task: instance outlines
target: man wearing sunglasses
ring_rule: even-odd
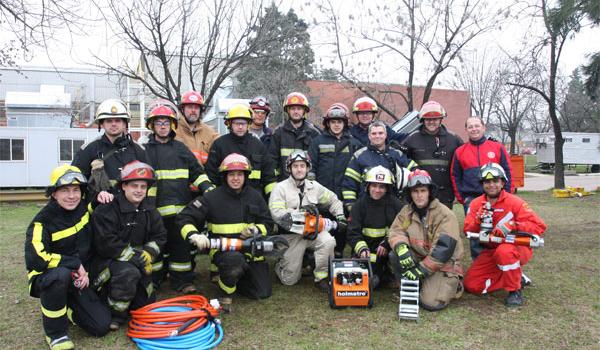
[[[507,235],[518,231],[540,236],[544,234],[547,226],[537,214],[520,198],[508,192],[504,188],[507,178],[503,168],[497,163],[488,163],[481,168],[479,177],[483,187],[484,194],[474,199],[471,203],[464,224],[464,232],[480,232],[482,224],[491,217],[493,229],[491,231],[492,236],[506,237]],[[503,288],[509,293],[504,303],[510,307],[523,305],[522,282],[522,268],[532,257],[533,253],[531,247],[505,243],[488,243],[485,248],[473,262],[466,274],[464,284],[467,291],[474,294],[486,294]]]
[[[193,198],[189,185],[197,186],[202,194],[214,188],[193,154],[182,142],[175,140],[175,131],[178,125],[177,113],[165,104],[152,109],[146,123],[146,127],[152,131],[145,146],[150,165],[155,169],[156,181],[148,191],[148,198],[154,198],[156,207],[162,218],[167,234],[166,254],[169,258],[164,260],[158,255],[153,264],[153,279],[156,286],[160,285],[168,270],[171,288],[182,293],[193,293],[197,291],[194,285],[193,256],[190,251],[192,246],[181,237],[175,223],[175,217]]]
[[[450,177],[450,167],[452,158],[455,150],[464,143],[458,136],[448,130],[442,123],[443,119],[447,117],[446,111],[441,104],[435,101],[429,101],[424,104],[419,112],[421,125],[418,129],[412,133],[404,140],[403,144],[406,148],[407,156],[417,162],[419,168],[427,171],[431,176],[438,187],[438,199],[445,205],[451,209],[455,198]]]
[[[349,162],[351,157],[361,146],[360,142],[351,136],[348,130],[348,108],[342,103],[334,103],[328,109],[323,119],[324,132],[313,140],[309,148],[309,154],[313,165],[308,178],[313,178],[328,189],[335,193],[338,199],[342,200],[342,182],[345,170]],[[336,257],[341,257],[344,250],[346,239],[346,233],[338,229],[333,232],[336,242],[335,253]]]

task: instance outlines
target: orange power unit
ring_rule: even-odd
[[[372,288],[370,282],[372,271],[369,259],[331,259],[329,269],[330,282],[329,297],[329,303],[332,308],[353,307],[372,307],[373,303],[372,298]]]

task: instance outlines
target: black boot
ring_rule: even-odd
[[[520,290],[509,292],[508,296],[505,300],[505,305],[509,307],[513,307],[522,306],[524,301],[523,294],[522,296],[522,291],[520,288]]]

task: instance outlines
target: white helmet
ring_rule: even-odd
[[[99,126],[103,119],[116,118],[124,119],[128,123],[131,118],[130,114],[124,102],[118,99],[107,99],[100,104],[96,110],[95,121]]]

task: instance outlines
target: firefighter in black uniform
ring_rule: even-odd
[[[193,256],[190,252],[192,247],[187,241],[183,240],[175,223],[175,216],[193,199],[189,184],[197,186],[202,193],[214,188],[193,154],[183,143],[174,139],[178,120],[175,111],[166,106],[158,106],[153,108],[147,120],[146,127],[152,131],[145,146],[150,165],[154,168],[157,180],[148,192],[148,197],[156,199],[156,207],[161,216],[168,235],[166,247],[166,254],[169,258],[164,261],[168,266],[171,287],[175,290],[184,293],[193,293],[197,291],[193,283],[194,276],[193,267]],[[153,264],[153,276],[156,287],[166,274],[161,257],[157,257]]]
[[[403,145],[408,157],[417,162],[419,168],[427,171],[430,175],[433,181],[437,186],[437,198],[445,205],[451,209],[455,198],[451,181],[450,172],[451,163],[455,150],[464,143],[458,136],[447,130],[441,121],[447,116],[445,110],[437,101],[429,101],[424,104],[420,111],[420,120],[422,124],[418,129],[412,133],[403,141]]]
[[[210,247],[209,238],[205,235],[201,234],[199,229],[206,221],[210,238],[222,237],[247,239],[259,235],[266,236],[272,231],[272,224],[267,205],[261,194],[246,183],[251,170],[248,160],[242,155],[233,153],[224,159],[219,169],[222,175],[223,185],[201,197],[194,200],[178,215],[177,221],[181,229],[182,236],[197,246],[199,250],[206,250]],[[225,310],[231,310],[232,296],[236,290],[251,298],[268,298],[271,294],[271,283],[268,264],[263,256],[252,258],[236,251],[219,251],[212,249],[209,254],[219,272],[218,283],[221,293],[220,301]]]
[[[310,110],[308,101],[305,95],[299,92],[292,92],[287,97],[284,103],[284,110],[289,118],[279,127],[274,132],[269,145],[269,152],[274,160],[277,177],[278,182],[286,180],[289,176],[286,166],[286,162],[289,155],[295,150],[301,150],[308,151],[311,141],[321,133],[313,124],[306,120],[307,115]]]
[[[92,335],[102,336],[108,332],[110,320],[110,312],[93,291],[89,288],[88,265],[90,259],[91,237],[91,228],[88,223],[92,205],[87,203],[84,197],[85,187],[88,181],[79,169],[73,166],[64,165],[56,168],[51,172],[50,183],[46,193],[51,199],[34,218],[27,230],[25,245],[25,260],[28,273],[30,295],[40,299],[41,304],[43,325],[49,347],[54,350],[73,349],[74,345],[68,335],[68,318]]]
[[[215,140],[211,147],[205,169],[211,181],[220,186],[222,182],[219,172],[219,166],[225,157],[232,153],[237,153],[242,155],[249,159],[252,170],[248,178],[247,184],[268,196],[276,183],[273,161],[263,143],[248,131],[248,126],[252,120],[250,108],[242,104],[238,104],[231,107],[225,120],[225,123],[229,130],[229,134],[224,135]]]
[[[312,161],[312,166],[308,177],[314,179],[328,189],[335,193],[338,199],[342,200],[342,182],[346,168],[352,156],[358,149],[362,148],[361,143],[350,134],[348,127],[349,120],[348,113],[348,109],[343,103],[334,103],[328,109],[323,119],[324,132],[320,135],[313,139],[309,148],[309,155]],[[336,257],[342,257],[346,242],[346,232],[337,229],[332,233],[336,241],[336,245],[334,253]],[[331,219],[335,219],[332,214],[327,216]]]
[[[388,254],[391,250],[387,238],[388,230],[398,213],[402,209],[403,203],[395,195],[393,175],[388,169],[382,166],[377,166],[368,170],[365,177],[367,195],[360,197],[352,208],[350,218],[350,224],[348,228],[348,240],[354,254],[362,258],[370,258],[374,275],[372,279],[374,288],[379,286],[380,282],[393,281],[393,276],[388,266]]]
[[[125,322],[129,309],[136,309],[155,301],[155,294],[151,276],[153,260],[161,254],[167,238],[167,234],[158,211],[146,198],[147,189],[155,180],[153,169],[147,164],[138,161],[134,161],[125,165],[121,172],[119,183],[121,190],[110,203],[98,206],[91,218],[94,235],[94,248],[98,255],[94,260],[92,268],[92,286],[106,295],[112,315],[110,330],[116,330]]]
[[[95,120],[99,129],[104,128],[104,134],[95,140],[86,144],[75,154],[72,165],[78,167],[89,180],[88,192],[91,198],[97,198],[102,203],[106,203],[113,199],[112,189],[116,184],[121,170],[124,165],[134,160],[138,160],[142,162],[148,162],[144,149],[133,140],[127,130],[129,121],[131,118],[126,106],[122,101],[115,99],[109,99],[102,102],[97,108]]]

